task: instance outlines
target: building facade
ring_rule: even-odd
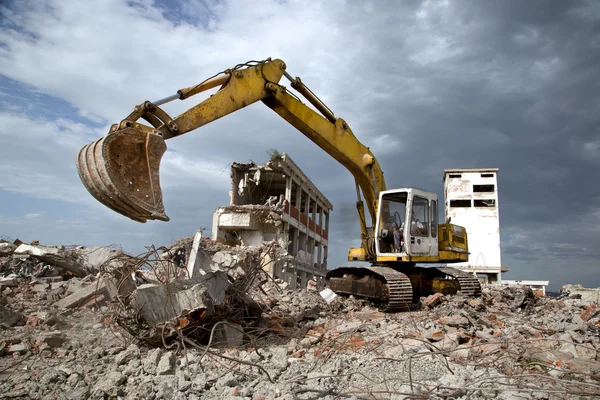
[[[212,239],[229,245],[260,246],[275,244],[285,251],[287,256],[268,262],[264,269],[272,276],[284,280],[292,288],[305,288],[309,280],[315,280],[319,287],[323,287],[327,266],[329,215],[333,208],[330,202],[316,187],[285,152],[280,155],[272,156],[270,160],[262,165],[233,163],[231,169],[232,189],[230,193],[230,206],[220,207],[213,213]]]
[[[497,167],[487,169],[445,169],[443,177],[446,215],[452,223],[465,227],[468,235],[469,261],[462,263],[452,264],[452,266],[477,275],[483,283],[499,283],[501,279],[501,274],[503,270],[501,260],[500,236],[498,200]]]

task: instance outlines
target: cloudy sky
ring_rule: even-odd
[[[284,59],[291,75],[298,76],[351,126],[357,137],[373,150],[385,172],[388,188],[415,186],[443,195],[442,173],[445,168],[499,167],[499,201],[503,264],[512,270],[503,278],[551,280],[551,290],[569,282],[600,287],[598,244],[600,237],[600,187],[597,176],[600,163],[600,7],[596,1],[442,1],[262,0],[254,1],[170,0],[2,1],[0,19],[0,236],[50,244],[119,245],[135,255],[151,244],[165,245],[202,227],[209,229],[213,210],[228,203],[230,162],[265,161],[270,147],[287,152],[333,203],[329,266],[344,265],[348,247],[359,245],[353,177],[340,165],[260,102],[185,136],[167,142],[169,148],[161,167],[161,182],[169,222],[136,223],[97,203],[81,184],[74,164],[79,147],[106,134],[109,126],[127,116],[136,104],[165,97],[239,63],[271,57]],[[174,115],[195,104],[190,100],[165,106]]]

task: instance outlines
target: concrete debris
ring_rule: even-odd
[[[78,290],[54,304],[59,308],[65,309],[78,307],[92,300],[97,300],[106,293],[113,297],[116,295],[117,291],[116,285],[109,279],[103,279],[90,284],[84,288]]]
[[[0,305],[0,325],[6,328],[11,327],[17,325],[22,325],[25,323],[25,319],[23,315],[18,312],[12,310],[1,304]]]
[[[315,292],[314,287],[299,289],[269,275],[263,268],[267,254],[273,262],[286,255],[275,246],[231,247],[202,236],[197,240],[189,238],[137,257],[120,254],[106,258],[96,273],[81,278],[62,274],[40,278],[16,273],[14,285],[0,287],[0,392],[2,397],[87,399],[106,398],[273,399],[346,398],[355,399],[422,398],[433,399],[454,398],[551,399],[600,397],[600,306],[588,296],[565,291],[558,298],[531,296],[529,288],[513,286],[484,286],[481,298],[434,295],[421,299],[421,309],[400,313],[383,313],[373,304],[353,297],[339,296],[327,289]],[[107,296],[102,304],[94,301],[99,295]],[[188,269],[194,252],[193,269]]]
[[[149,325],[155,325],[186,316],[190,312],[201,311],[203,317],[214,313],[214,305],[205,286],[198,284],[192,286],[186,289],[182,288],[182,283],[177,281],[173,283],[164,285],[146,284],[138,287],[135,293],[132,305],[138,309],[141,315]]]
[[[560,296],[572,296],[580,298],[587,302],[591,302],[600,303],[600,288],[584,288],[582,285],[579,284],[575,285],[564,285],[560,290]]]
[[[337,296],[331,289],[327,288],[324,288],[320,293],[320,294],[327,303],[330,304]]]

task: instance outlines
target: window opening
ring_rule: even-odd
[[[485,185],[473,185],[473,192],[494,192],[495,190],[495,185],[491,184],[487,184]]]
[[[483,178],[493,178],[494,176],[494,174],[492,173],[482,173],[479,175]]]
[[[449,178],[461,178],[462,176],[462,174],[449,174]]]
[[[460,208],[471,207],[471,200],[450,200],[450,207]]]
[[[478,199],[474,200],[474,207],[495,207],[495,201],[494,199],[486,200],[481,199]]]

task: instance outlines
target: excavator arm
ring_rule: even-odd
[[[137,106],[131,114],[118,124],[113,125],[107,135],[83,147],[78,154],[77,168],[81,179],[88,191],[99,201],[111,209],[136,221],[158,220],[169,221],[164,209],[159,176],[160,161],[166,149],[165,140],[180,136],[256,102],[261,101],[348,169],[355,179],[357,187],[357,204],[362,236],[363,257],[373,257],[372,244],[364,211],[364,203],[370,215],[370,226],[374,226],[377,215],[378,192],[385,190],[383,172],[371,151],[356,138],[346,121],[336,117],[327,106],[305,86],[299,78],[293,78],[285,72],[286,66],[282,59],[269,60],[242,64],[215,76],[197,85],[180,90],[174,95],[155,102],[147,101]],[[216,93],[173,119],[159,106],[175,99],[185,100],[199,93],[220,86]],[[316,108],[318,112],[303,103],[278,82],[284,76],[291,81],[291,86]],[[150,125],[139,123],[140,118]],[[361,191],[365,201],[361,201]]]

